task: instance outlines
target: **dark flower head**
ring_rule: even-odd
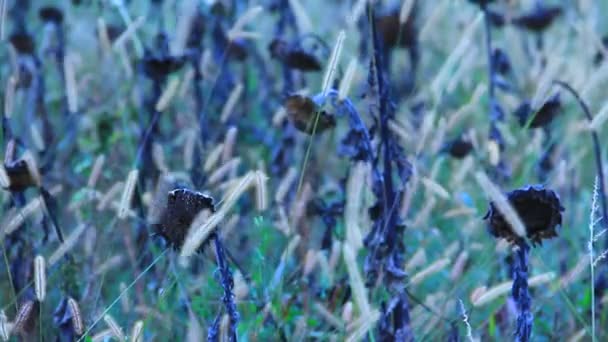
[[[172,246],[177,249],[183,245],[185,238],[192,223],[198,214],[205,209],[215,213],[215,207],[213,198],[198,192],[183,188],[168,191],[166,207],[162,208],[162,212],[159,223],[153,225],[156,231],[156,234],[161,236]]]
[[[35,45],[33,39],[31,35],[25,32],[17,32],[12,34],[9,38],[10,42],[19,54],[25,55],[34,53]]]
[[[485,12],[489,19],[490,23],[496,27],[501,27],[505,25],[507,21],[504,15],[501,13],[493,9],[487,7],[486,12]]]
[[[311,98],[296,94],[288,97],[284,105],[287,115],[290,120],[298,130],[308,134],[312,134],[317,114],[319,115],[316,131],[318,133],[335,126],[336,122],[334,116],[319,108],[319,107]]]
[[[529,123],[529,128],[538,128],[546,126],[552,122],[556,116],[560,113],[562,108],[559,93],[557,93],[550,97],[541,107],[536,110],[532,110],[530,103],[526,101],[521,104],[513,114],[518,118],[520,124],[522,127]]]
[[[446,143],[442,150],[448,153],[453,157],[459,159],[466,157],[473,149],[473,144],[467,139],[463,137],[459,137],[455,139]]]
[[[39,9],[39,16],[43,21],[52,23],[57,24],[61,24],[63,20],[63,15],[62,10],[58,8],[53,6],[46,6]]]
[[[230,41],[226,51],[228,58],[233,59],[239,61],[243,61],[247,58],[248,54],[248,45],[246,39],[238,38]]]
[[[12,161],[12,162],[5,163],[4,167],[9,181],[8,191],[18,192],[26,190],[28,188],[37,186],[37,182],[35,177],[31,173],[27,164],[26,161],[21,159],[21,160]]]
[[[185,63],[185,59],[181,57],[171,56],[155,56],[148,52],[143,59],[143,69],[145,74],[149,77],[154,80],[161,80],[165,78],[174,72],[180,69]]]
[[[521,219],[526,229],[526,237],[531,241],[533,245],[542,244],[542,239],[549,239],[557,236],[556,228],[562,224],[562,213],[564,209],[561,205],[560,199],[554,191],[546,189],[540,185],[534,185],[511,191],[507,195],[508,201],[515,210]],[[490,201],[490,207],[483,220],[488,220],[488,227],[490,234],[498,238],[504,238],[510,242],[515,243],[523,242],[523,238],[519,237],[512,229],[510,225],[496,207],[494,203]]]
[[[405,23],[401,24],[400,21],[400,15],[399,10],[393,11],[386,15],[377,17],[376,22],[377,28],[384,45],[386,48],[403,47],[414,47],[417,43],[417,29],[415,25],[415,7]]]
[[[495,0],[469,0],[470,2],[478,5],[483,7],[494,1]]]
[[[547,29],[554,21],[558,17],[562,14],[562,8],[558,6],[539,6],[541,5],[535,7],[532,11],[520,15],[512,19],[512,23],[519,27],[524,28],[531,31],[537,32],[541,32]]]
[[[505,75],[509,73],[511,69],[511,65],[508,57],[506,53],[499,48],[495,48],[492,53],[492,62],[494,70],[500,74]]]
[[[321,70],[321,64],[317,57],[298,46],[293,46],[281,39],[277,38],[271,42],[268,48],[271,54],[272,58],[280,61],[288,67],[291,68],[303,71],[317,71]]]
[[[594,59],[594,64],[598,65],[599,64],[604,60],[604,55],[602,51],[599,51],[595,54]],[[608,49],[608,35],[606,35],[602,37],[602,44],[604,48],[604,49]]]

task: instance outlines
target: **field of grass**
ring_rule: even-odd
[[[4,155],[0,174],[2,215],[0,219],[0,340],[14,341],[608,341],[608,220],[606,207],[608,119],[608,25],[605,20],[607,0],[83,0],[0,0],[0,109],[3,113],[0,150]]]

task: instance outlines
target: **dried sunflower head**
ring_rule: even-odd
[[[162,210],[159,223],[153,225],[156,231],[156,234],[161,236],[172,246],[177,249],[181,247],[192,223],[198,214],[204,210],[215,211],[215,207],[213,198],[198,192],[183,188],[169,190],[166,205]]]
[[[334,116],[319,108],[319,107],[311,98],[300,95],[291,95],[286,99],[284,106],[288,117],[297,129],[308,134],[312,134],[315,123],[317,112],[319,116],[316,131],[318,133],[335,126],[336,122]]]
[[[531,12],[524,13],[512,19],[512,23],[521,28],[524,28],[530,31],[537,32],[541,32],[547,29],[563,12],[562,8],[558,6],[547,6],[537,5]]]
[[[57,7],[53,6],[46,6],[39,9],[39,16],[43,21],[51,23],[60,24],[62,23],[63,19],[63,15],[62,10]]]
[[[559,197],[554,191],[546,189],[540,185],[534,185],[511,191],[507,195],[508,201],[518,214],[526,228],[526,237],[531,241],[533,245],[542,244],[542,239],[549,239],[557,236],[557,232],[556,228],[562,224],[562,212],[564,209],[561,205]],[[488,227],[490,234],[498,238],[504,238],[513,243],[518,243],[523,240],[513,230],[510,225],[496,207],[494,203],[490,201],[490,207],[484,219],[488,221]]]

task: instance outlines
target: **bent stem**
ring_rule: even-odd
[[[602,217],[603,225],[608,229],[608,208],[606,196],[606,191],[604,181],[605,180],[604,175],[601,157],[601,149],[598,134],[593,130],[590,131],[593,142],[594,154],[599,182],[599,188],[602,212]],[[587,104],[582,99],[576,90],[573,89],[568,83],[554,79],[553,83],[565,89],[573,95],[581,108],[587,120],[591,122],[593,118]],[[608,247],[608,239],[606,243]]]

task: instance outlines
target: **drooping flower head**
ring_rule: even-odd
[[[517,189],[507,193],[507,198],[509,202],[521,219],[526,229],[526,237],[531,241],[533,245],[542,244],[542,239],[549,239],[557,236],[557,227],[562,225],[562,213],[564,209],[561,204],[559,197],[554,191],[547,189],[540,185],[533,185]],[[498,238],[504,238],[513,243],[517,243],[522,242],[523,238],[517,235],[503,215],[497,208],[493,202],[490,202],[490,207],[484,219],[488,221],[488,227],[490,234]]]
[[[215,213],[215,207],[213,198],[198,192],[183,188],[169,190],[166,205],[162,210],[159,223],[153,225],[157,234],[164,238],[167,243],[176,249],[181,248],[190,227],[196,216],[204,210],[208,210]]]

